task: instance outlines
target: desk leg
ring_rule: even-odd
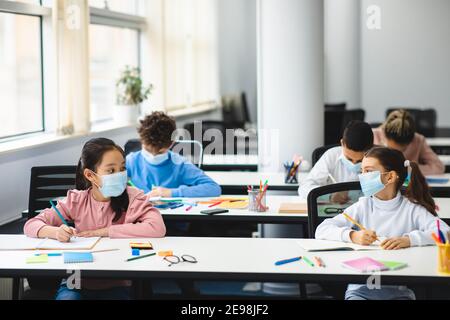
[[[307,300],[308,296],[307,298],[306,284],[302,282],[299,283],[300,299],[303,300]]]
[[[20,298],[20,287],[22,283],[21,278],[13,278],[12,291],[12,300],[19,300]]]

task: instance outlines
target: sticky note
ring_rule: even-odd
[[[138,249],[132,249],[132,256],[140,256],[140,250]]]
[[[158,251],[158,256],[165,257],[169,256],[173,256],[173,251],[160,251],[159,253]]]
[[[26,259],[26,263],[29,264],[44,264],[49,262],[49,260],[48,255],[40,255],[38,256],[34,256]]]

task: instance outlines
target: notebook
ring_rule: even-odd
[[[65,264],[84,263],[91,263],[94,261],[93,254],[88,252],[84,253],[72,252],[65,252],[64,255],[64,262]]]
[[[279,213],[292,214],[307,214],[307,203],[282,203],[279,209]]]
[[[26,263],[29,264],[44,264],[49,262],[49,258],[48,255],[40,255],[38,256],[34,256],[26,259]]]
[[[245,201],[233,201],[235,202],[228,201],[224,202],[218,206],[218,208],[223,209],[247,209],[249,204],[248,200],[243,200]]]
[[[378,261],[383,264],[390,270],[397,270],[402,269],[408,266],[407,263],[400,262],[386,261]]]
[[[367,257],[363,258],[361,258],[353,260],[346,261],[342,263],[343,267],[345,267],[356,271],[363,272],[367,272],[380,271],[389,270],[389,268],[387,267],[382,263],[371,258]]]
[[[70,243],[62,243],[56,240],[50,239],[42,239],[30,238],[23,235],[0,235],[0,251],[9,251],[32,250],[90,250],[94,248],[96,244],[100,241],[100,237],[87,238],[73,237]]]
[[[376,242],[370,246],[364,246],[351,243],[346,243],[342,242],[321,240],[309,239],[300,239],[298,243],[299,243],[300,247],[309,252],[334,251],[364,251],[381,250],[381,249],[377,242]]]

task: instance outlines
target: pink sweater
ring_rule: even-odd
[[[162,218],[158,210],[151,205],[147,196],[142,191],[128,186],[127,190],[129,197],[129,206],[127,210],[118,221],[113,222],[115,214],[112,209],[109,202],[100,202],[95,200],[91,194],[91,189],[84,191],[73,190],[68,192],[67,198],[59,202],[57,206],[58,209],[67,221],[73,221],[78,232],[98,230],[98,229],[109,228],[109,238],[160,238],[165,236],[166,232],[166,228]],[[24,233],[29,237],[37,238],[40,230],[45,226],[50,226],[59,227],[63,223],[56,213],[53,209],[46,209],[40,214],[26,223],[24,229]],[[97,290],[109,289],[115,287],[130,287],[132,282],[124,280],[110,280],[82,279],[82,287],[86,289]]]
[[[438,157],[430,147],[427,143],[424,136],[416,133],[414,138],[412,142],[408,145],[406,149],[403,153],[407,160],[413,161],[418,163],[421,171],[424,175],[443,174],[445,171],[445,167]],[[374,145],[386,145],[386,137],[382,128],[378,128],[373,130],[374,134]]]
[[[148,200],[148,197],[141,191],[137,189],[129,187],[127,190],[130,202],[128,210],[118,221],[113,222],[115,214],[112,209],[109,202],[100,202],[95,200],[91,194],[91,189],[84,191],[69,191],[66,199],[59,202],[57,206],[58,209],[67,221],[73,221],[78,232],[98,230],[98,229],[109,228],[109,238],[160,238],[165,236],[166,230],[163,220],[158,210],[153,207]],[[37,238],[40,230],[45,226],[51,226],[58,227],[62,225],[62,221],[53,209],[46,209],[36,217],[28,221],[24,228],[24,232],[27,236]]]

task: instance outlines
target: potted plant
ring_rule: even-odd
[[[120,77],[116,84],[117,94],[117,102],[114,111],[114,118],[117,123],[124,124],[136,124],[140,115],[140,109],[141,103],[148,99],[153,89],[153,85],[151,85],[144,87],[141,77],[140,69],[139,68],[127,66],[123,72],[122,72]]]

